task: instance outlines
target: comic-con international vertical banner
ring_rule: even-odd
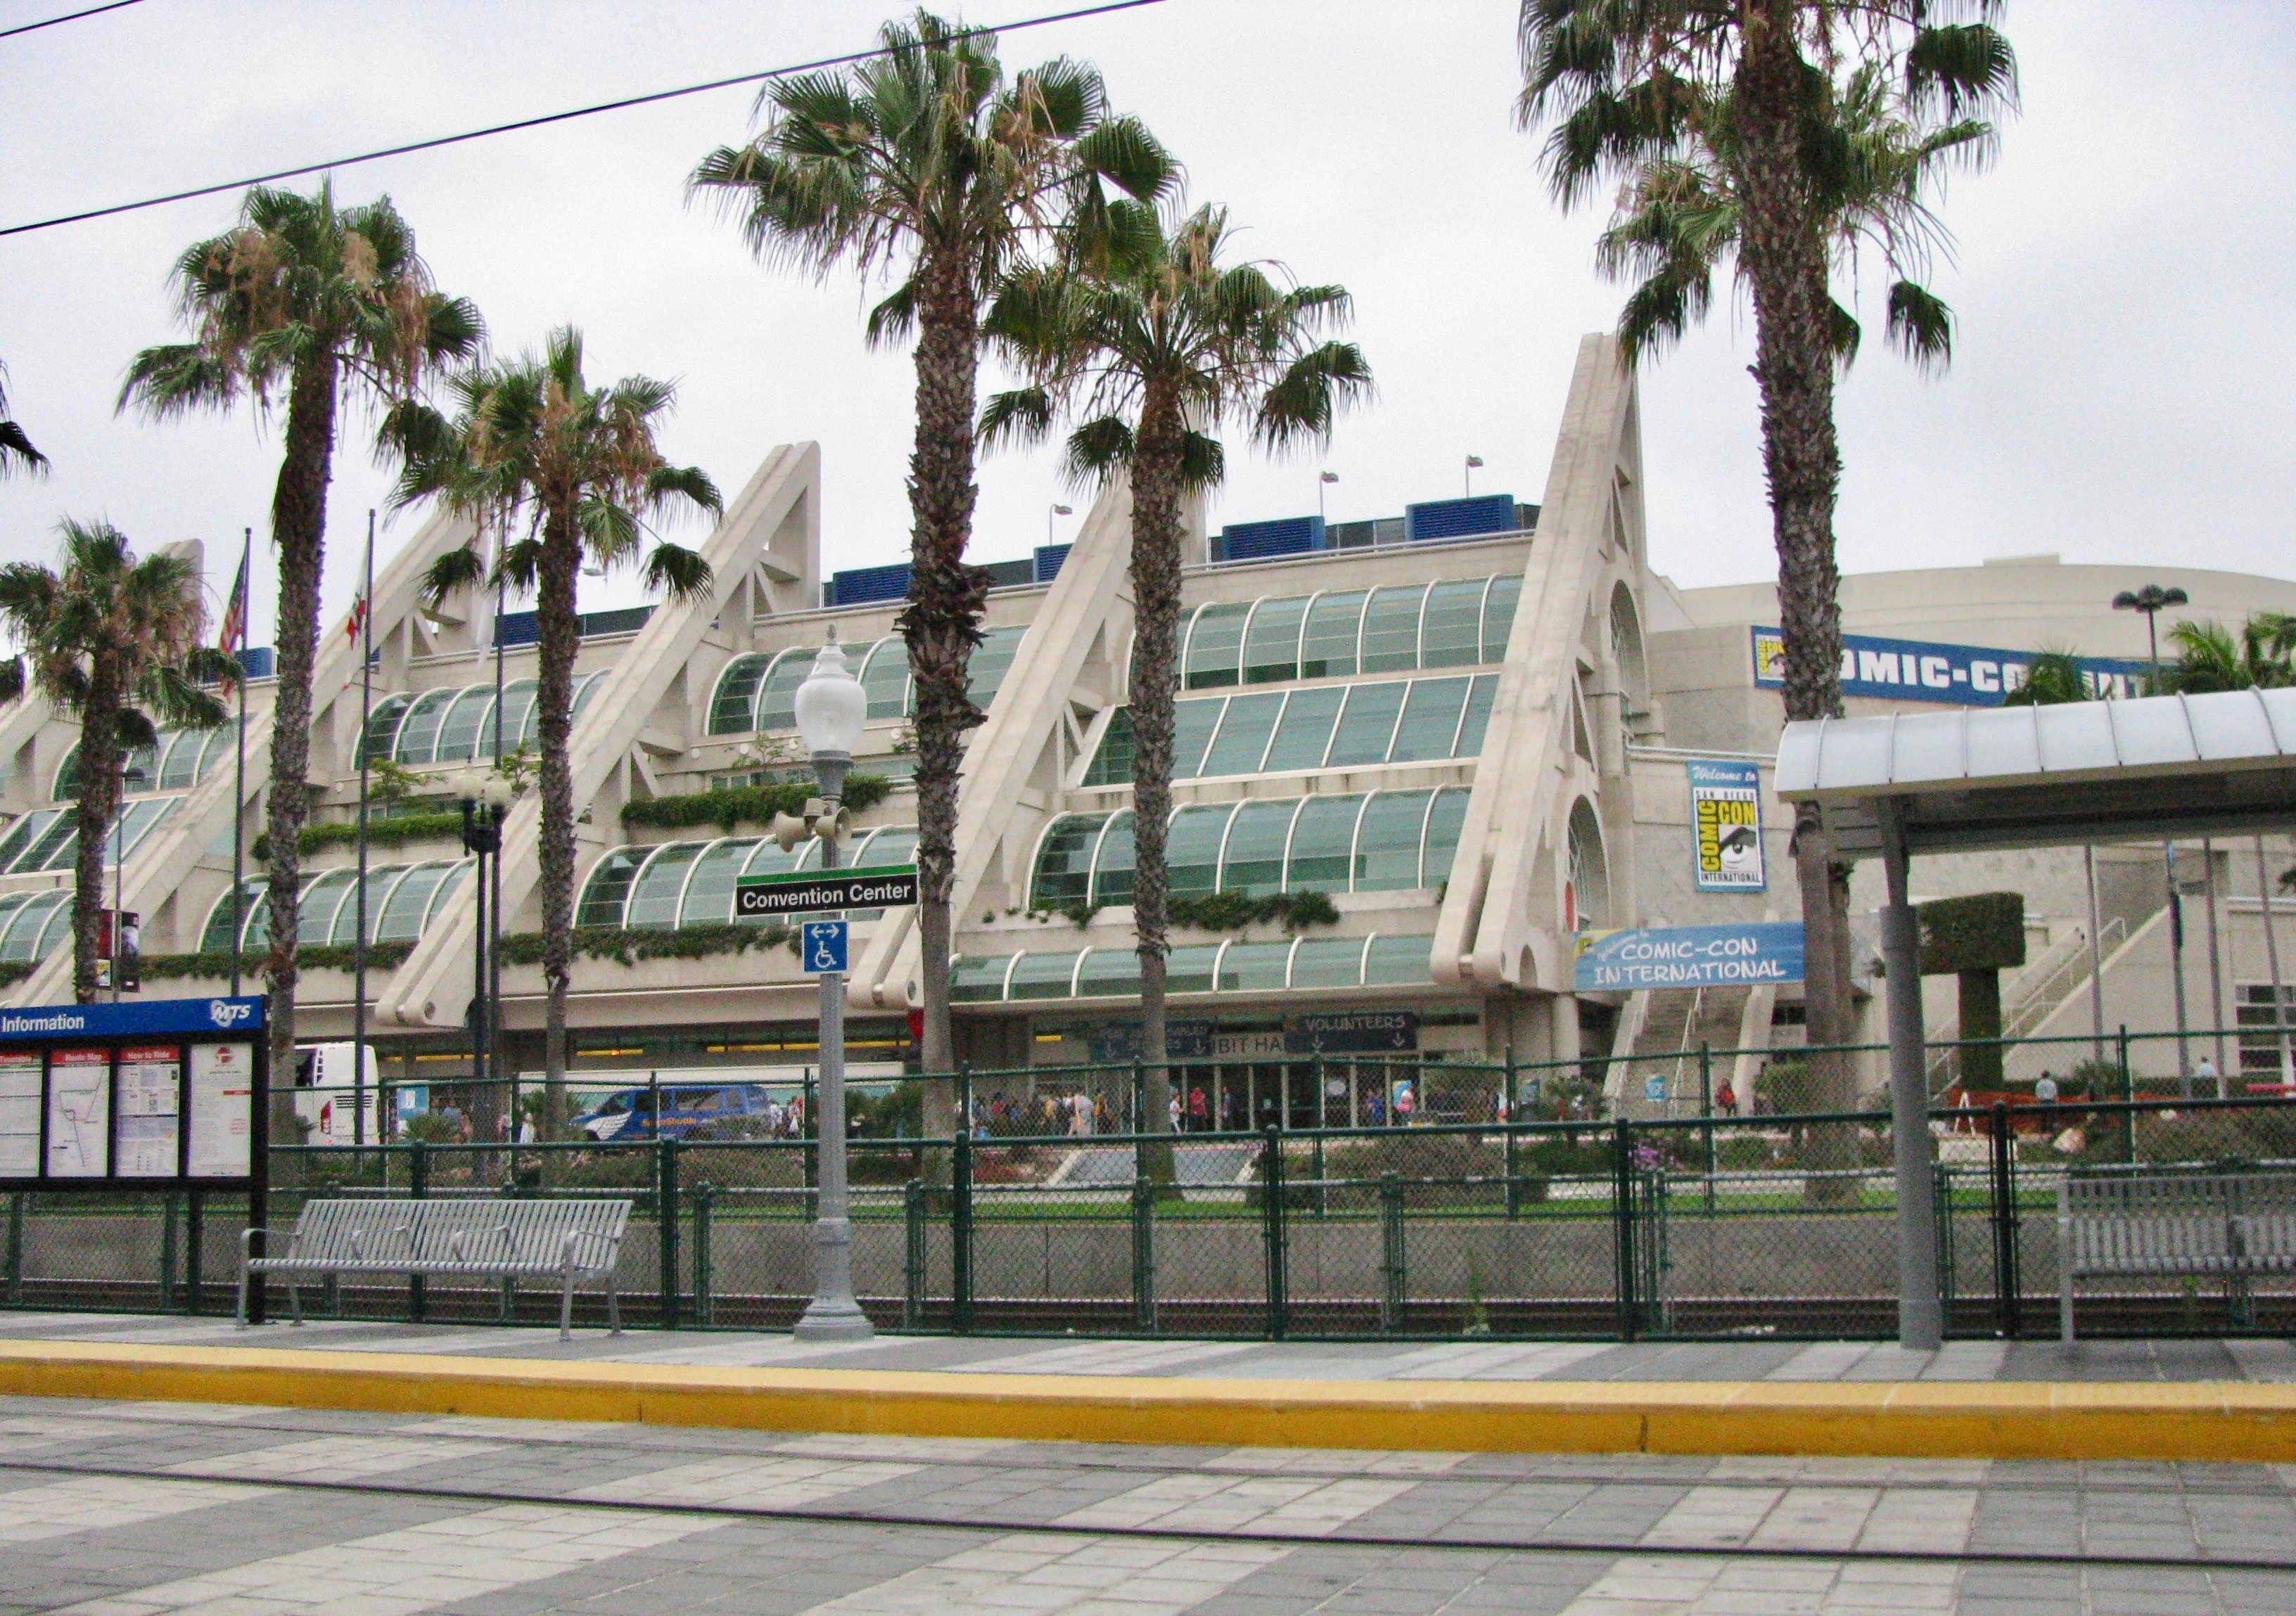
[[[1687,763],[1694,837],[1694,886],[1702,892],[1760,892],[1767,886],[1761,822],[1759,765],[1751,761],[1693,759]]]

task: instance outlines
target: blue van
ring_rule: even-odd
[[[742,1119],[763,1119],[772,1103],[768,1089],[759,1084],[701,1085],[682,1083],[660,1086],[660,1118],[653,1116],[655,1090],[650,1086],[627,1089],[608,1094],[590,1110],[574,1119],[573,1126],[601,1141],[683,1137],[705,1128],[729,1134],[742,1132]]]

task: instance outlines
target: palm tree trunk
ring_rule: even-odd
[[[290,396],[284,453],[275,492],[273,522],[280,582],[275,652],[276,677],[266,825],[269,935],[266,967],[271,1065],[277,1096],[286,1096],[283,1114],[275,1101],[275,1129],[290,1115],[295,1040],[300,834],[309,815],[308,788],[312,674],[317,644],[327,493],[331,480],[337,396],[337,361],[327,352],[297,365]]]
[[[977,494],[974,478],[974,421],[978,360],[978,310],[968,265],[929,263],[922,267],[915,398],[916,424],[909,488],[913,518],[911,599],[898,623],[907,644],[916,705],[919,911],[923,1023],[921,1068],[925,1073],[948,1073],[955,1066],[949,1010],[952,893],[959,773],[965,732],[981,721],[967,693],[969,657],[978,643],[986,590],[982,573],[964,562]],[[928,1137],[951,1137],[955,1117],[953,1083],[926,1082],[924,1130]]]
[[[570,499],[546,512],[537,578],[537,706],[540,745],[539,882],[544,939],[543,963],[545,983],[545,1114],[554,1130],[564,1109],[575,849],[570,754],[573,670],[580,640],[575,601],[581,553]]]
[[[80,705],[81,724],[78,798],[74,809],[78,837],[75,855],[73,932],[75,1000],[81,1004],[95,1002],[98,991],[97,942],[100,912],[105,905],[104,856],[120,789],[120,747],[118,730],[120,689],[117,671],[107,658],[93,660],[88,687]],[[119,951],[115,936],[115,970]]]
[[[1166,983],[1168,869],[1167,861],[1177,686],[1177,635],[1181,601],[1179,485],[1184,422],[1177,402],[1166,389],[1152,388],[1144,401],[1132,467],[1133,501],[1130,565],[1135,618],[1128,701],[1135,754],[1133,777],[1135,861],[1133,902],[1141,979],[1141,1016],[1144,1067],[1142,1132],[1168,1132],[1171,1125]],[[1168,1148],[1151,1153],[1149,1172],[1160,1182],[1170,1181],[1173,1163]]]

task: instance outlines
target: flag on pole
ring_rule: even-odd
[[[355,648],[358,643],[370,604],[366,594],[363,592],[355,600],[348,619],[346,631],[348,642]]]
[[[243,551],[236,579],[221,620],[217,649],[234,660],[234,669],[240,669],[245,648],[243,642],[248,621],[249,558]],[[237,688],[236,675],[226,678],[222,682],[226,692]]]

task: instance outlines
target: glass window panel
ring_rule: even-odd
[[[163,730],[160,735],[160,746],[134,747],[123,760],[122,771],[123,790],[131,795],[147,793],[156,789],[160,753],[167,739]]]
[[[1178,779],[1196,777],[1226,704],[1224,698],[1176,702],[1175,707],[1175,729],[1172,778]],[[1128,763],[1125,779],[1129,780],[1131,765]]]
[[[1365,609],[1360,668],[1365,673],[1411,669],[1418,666],[1420,618],[1427,585],[1395,586],[1374,591]]]
[[[1088,951],[1078,973],[1076,992],[1078,997],[1135,995],[1140,991],[1140,971],[1137,953],[1131,949],[1106,948]]]
[[[411,694],[400,693],[388,696],[370,712],[362,748],[366,761],[394,755],[393,745],[397,730],[414,698]]]
[[[984,957],[960,957],[953,965],[949,996],[953,1001],[996,1000],[1002,997],[1004,976],[1013,962],[1011,955]]]
[[[1247,802],[1238,808],[1229,828],[1218,882],[1219,889],[1239,891],[1257,896],[1283,890],[1285,848],[1299,800]]]
[[[1230,686],[1239,683],[1242,638],[1252,605],[1248,602],[1206,605],[1196,615],[1187,643],[1184,666],[1184,688],[1198,689]]]
[[[755,692],[772,659],[769,654],[752,653],[735,657],[726,665],[714,689],[708,723],[709,734],[746,734],[754,728]]]
[[[53,800],[66,801],[74,799],[78,793],[79,747],[75,742],[66,751],[57,769],[52,795]]]
[[[1346,696],[1346,687],[1328,686],[1292,691],[1262,763],[1262,771],[1270,773],[1318,768],[1324,763],[1333,730]]]
[[[77,831],[75,820],[70,813],[59,813],[12,869],[12,872],[20,873],[61,868],[71,862],[76,851]]]
[[[968,696],[976,707],[985,711],[991,706],[1013,661],[1026,632],[1023,628],[1011,627],[988,630],[980,645],[975,648],[968,665]]]
[[[1305,798],[1293,828],[1285,884],[1286,889],[1346,893],[1352,886],[1354,837],[1364,798],[1359,796]]]
[[[375,942],[412,941],[420,936],[430,909],[430,901],[451,867],[445,863],[428,863],[413,867],[395,886],[373,922]]]
[[[1004,996],[1010,1000],[1068,998],[1079,956],[1078,951],[1038,952],[1024,952],[1014,965]]]
[[[132,855],[145,837],[169,815],[179,798],[161,797],[133,802],[127,805],[116,837],[106,848],[107,857]]]
[[[1293,957],[1290,986],[1295,989],[1354,987],[1361,983],[1365,938],[1301,938]]]
[[[677,843],[661,845],[639,875],[632,887],[623,923],[627,929],[673,929],[677,924],[679,902],[686,873],[707,845],[701,843]]]
[[[1172,993],[1206,992],[1215,991],[1215,973],[1221,944],[1208,944],[1174,948],[1168,952],[1167,965],[1167,992]]]
[[[758,727],[760,730],[794,728],[795,722],[795,692],[810,671],[819,648],[800,647],[783,651],[775,659],[762,682],[758,703]]]
[[[1453,754],[1459,757],[1478,756],[1481,753],[1498,677],[1495,674],[1480,674],[1473,678]]]
[[[628,889],[649,850],[638,847],[622,847],[611,850],[599,860],[584,885],[575,923],[580,926],[620,926]]]
[[[163,790],[183,789],[196,782],[200,755],[209,737],[205,730],[186,730],[161,735],[166,744],[152,788]]]
[[[1504,661],[1523,582],[1521,575],[1496,576],[1484,603],[1481,660],[1488,664]]]
[[[757,844],[757,838],[724,839],[710,845],[695,864],[686,886],[677,920],[679,927],[726,924],[731,920],[734,882],[742,864]]]
[[[324,871],[302,888],[298,910],[298,945],[324,943],[329,940],[339,909],[356,881],[356,869],[340,869]]]
[[[1066,815],[1051,824],[1038,846],[1030,895],[1030,906],[1045,910],[1088,901],[1090,893],[1092,856],[1108,816],[1104,814]]]
[[[426,931],[452,899],[459,886],[472,872],[474,867],[473,860],[464,859],[447,866],[421,916],[420,930]]]
[[[1490,580],[1479,578],[1442,582],[1429,588],[1423,610],[1421,665],[1426,667],[1468,665],[1481,661],[1482,600]]]
[[[1358,671],[1358,641],[1366,595],[1361,592],[1323,594],[1316,598],[1306,619],[1300,654],[1300,678],[1308,679],[1352,675]]]
[[[468,761],[477,753],[482,722],[493,700],[493,691],[489,686],[475,685],[463,690],[440,723],[433,754],[433,762]]]
[[[422,764],[434,761],[434,746],[441,718],[459,692],[454,689],[438,689],[422,693],[407,712],[393,743],[398,762],[406,764]]]
[[[203,779],[209,770],[225,758],[233,755],[237,744],[236,727],[227,723],[210,731],[197,764],[194,780]]]
[[[1464,676],[1413,681],[1389,758],[1390,762],[1410,762],[1452,757],[1454,743],[1472,680]]]
[[[1119,707],[1115,709],[1103,732],[1100,744],[1084,775],[1082,784],[1089,786],[1120,784],[1131,780],[1135,756],[1128,708]]]
[[[1132,833],[1133,815],[1129,809],[1114,814],[1101,841],[1095,861],[1091,902],[1099,906],[1127,904],[1131,901],[1132,883],[1136,854]]]
[[[1374,793],[1366,802],[1359,826],[1356,854],[1357,892],[1408,889],[1419,886],[1423,835],[1431,793],[1424,790]]]
[[[1292,943],[1288,942],[1231,943],[1219,965],[1219,990],[1225,992],[1259,992],[1281,991],[1285,987]]]
[[[0,938],[4,938],[14,917],[29,903],[48,894],[41,894],[20,893],[0,899]],[[226,919],[225,929],[227,947],[228,923]]]
[[[914,827],[887,827],[880,830],[872,837],[865,850],[865,861],[868,866],[882,868],[911,864],[914,862],[919,831]]]
[[[1440,886],[1448,882],[1471,793],[1464,788],[1445,788],[1437,792],[1427,822],[1419,886],[1427,889]]]
[[[1244,642],[1242,678],[1245,684],[1290,681],[1299,677],[1300,647],[1302,625],[1308,604],[1308,596],[1260,600],[1250,622]]]
[[[473,755],[488,758],[499,758],[516,751],[531,714],[539,690],[537,680],[514,680],[504,684],[499,708],[489,707],[483,721]]]
[[[1407,681],[1396,681],[1349,687],[1348,704],[1338,726],[1328,758],[1329,766],[1335,767],[1386,763],[1396,726],[1407,689]]]
[[[61,905],[68,902],[70,894],[58,893],[34,896],[18,910],[0,938],[0,961],[22,962],[36,958],[35,948],[41,931]]]
[[[62,810],[45,809],[32,812],[20,816],[0,839],[0,870],[4,870],[12,866],[32,843],[62,816]]]
[[[388,865],[370,869],[366,892],[366,923],[371,935],[381,909],[410,867]],[[359,916],[359,894],[356,882],[345,900],[339,906],[332,931],[325,940],[333,944],[347,945],[357,942]]]
[[[212,907],[202,932],[200,947],[202,952],[228,951],[231,948],[234,913],[232,893],[227,889]],[[237,918],[242,922],[254,914],[262,903],[263,887],[257,879],[242,882],[240,902],[244,906],[237,911]]]
[[[578,719],[608,677],[610,670],[601,670],[579,680],[574,687],[570,709],[570,722]]]
[[[1225,834],[1234,804],[1192,805],[1180,810],[1171,821],[1167,851],[1168,879],[1171,894],[1208,894],[1218,890],[1219,859]]]
[[[859,676],[867,698],[866,715],[867,720],[896,719],[906,716],[911,708],[907,643],[896,635],[878,641],[869,652]]]
[[[1423,985],[1431,980],[1431,935],[1374,935],[1365,952],[1364,985]]]
[[[1217,735],[1200,765],[1187,773],[1203,777],[1256,773],[1285,700],[1282,693],[1270,692],[1238,695],[1229,698]]]
[[[259,878],[250,878],[249,885],[249,899],[242,945],[244,951],[260,950],[267,946],[269,920],[266,885]]]
[[[68,897],[48,908],[45,921],[33,943],[30,958],[43,960],[53,949],[69,943],[71,935],[72,909]]]

